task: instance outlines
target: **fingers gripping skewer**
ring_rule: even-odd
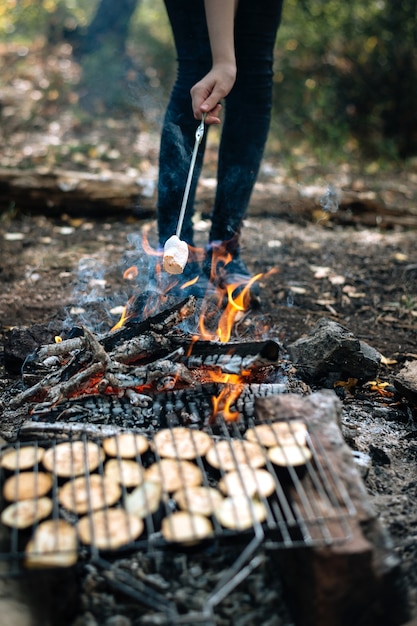
[[[181,206],[177,225],[176,234],[170,237],[166,242],[164,246],[163,264],[164,270],[171,274],[178,274],[182,273],[187,262],[188,258],[188,246],[186,242],[180,240],[180,236],[184,219],[196,161],[199,146],[202,140],[204,134],[205,114],[204,114],[195,134],[195,141],[185,189]]]

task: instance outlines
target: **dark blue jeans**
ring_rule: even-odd
[[[224,114],[218,158],[217,187],[212,214],[212,222],[209,238],[210,242],[236,241],[259,170],[270,125],[272,96],[274,45],[280,21],[283,0],[239,0],[235,24],[235,43],[237,63],[237,76],[236,83],[224,102]],[[198,124],[192,113],[190,90],[211,68],[211,54],[204,9],[204,0],[164,0],[172,29],[177,53],[178,71],[167,109],[161,136],[158,191],[158,230],[161,246],[175,232]],[[180,238],[193,245],[192,217],[196,186],[201,169],[207,134],[207,128],[197,160],[186,213]]]

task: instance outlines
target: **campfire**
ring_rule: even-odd
[[[109,332],[99,336],[85,326],[78,329],[77,335],[64,339],[60,336],[55,337],[55,343],[40,347],[24,370],[24,383],[34,374],[38,381],[12,400],[13,407],[29,401],[35,404],[34,411],[51,408],[63,401],[90,395],[114,395],[127,398],[133,404],[144,401],[145,395],[211,383],[223,386],[218,396],[212,398],[213,410],[211,421],[215,421],[217,412],[227,413],[228,419],[238,419],[230,411],[230,407],[239,397],[247,384],[268,380],[268,376],[275,373],[279,355],[279,345],[274,341],[243,343],[230,342],[235,324],[250,306],[250,286],[263,275],[225,285],[222,279],[222,269],[231,261],[231,255],[220,247],[214,247],[211,280],[207,286],[205,297],[198,303],[194,296],[184,297],[185,290],[200,279],[199,275],[180,285],[178,275],[172,276],[162,270],[161,257],[162,253],[152,249],[145,235],[141,245],[150,258],[155,257],[153,285],[144,292],[132,296],[123,308],[120,319]],[[133,264],[124,273],[124,279],[134,281],[139,275],[139,268]],[[181,329],[187,321],[195,331],[186,333]],[[43,378],[38,375],[43,370],[49,370]],[[200,357],[204,357],[198,366],[196,360]],[[203,253],[196,250],[194,254],[198,257]],[[211,362],[210,355],[219,362]],[[38,372],[30,372],[34,365]]]

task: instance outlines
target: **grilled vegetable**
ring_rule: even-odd
[[[249,497],[256,495],[265,497],[269,497],[275,490],[275,482],[273,477],[266,469],[255,469],[247,465],[240,465],[237,470],[232,471],[225,474],[219,483],[219,487],[222,492],[230,496],[245,495]]]
[[[4,509],[1,514],[1,520],[4,525],[15,528],[20,529],[28,528],[37,522],[49,516],[53,508],[53,504],[51,499],[47,497],[42,497],[40,498],[21,500],[11,504]]]
[[[137,487],[129,494],[125,497],[125,507],[127,511],[141,518],[154,514],[158,509],[161,503],[162,487],[160,483],[148,481],[144,481],[141,485]]]
[[[142,466],[135,461],[124,459],[118,459],[112,458],[105,465],[105,475],[116,482],[123,485],[128,488],[140,485],[144,479],[144,470]]]
[[[190,460],[194,459],[198,456],[204,456],[213,441],[207,433],[195,429],[191,429],[183,427],[176,427],[171,429],[169,428],[158,431],[154,436],[153,445],[154,450],[162,457],[186,459]]]
[[[119,457],[129,459],[142,455],[149,449],[149,443],[146,437],[138,433],[132,433],[124,433],[103,439],[103,449],[108,456],[115,457]]]
[[[234,439],[232,440],[222,440],[217,442],[213,442],[206,455],[206,459],[209,464],[218,469],[225,471],[236,470],[241,463],[256,468],[264,466],[266,461],[266,455],[264,449],[257,443],[244,440]]]
[[[45,452],[44,448],[36,446],[21,446],[23,447],[9,449],[2,453],[0,463],[1,467],[7,470],[23,470],[31,468],[40,462]]]
[[[217,518],[222,526],[229,529],[242,531],[254,526],[255,524],[263,522],[266,519],[267,513],[265,506],[261,501],[255,499],[251,499],[243,495],[236,495],[238,496],[224,498],[222,502],[215,512]]]
[[[283,446],[276,446],[268,449],[268,457],[280,472],[280,477],[285,478],[290,476],[288,471],[290,467],[294,468],[298,476],[301,477],[304,473],[306,469],[305,464],[312,458],[312,454],[310,450],[307,446],[291,445],[287,445]]]
[[[80,476],[64,484],[58,491],[58,499],[61,505],[68,510],[78,514],[82,514],[102,508],[111,506],[117,502],[121,496],[122,490],[119,484],[114,480],[106,476],[102,476],[98,474],[91,474],[93,475]]]
[[[306,439],[307,427],[305,423],[300,420],[294,420],[289,422],[285,421],[279,422],[274,422],[270,424],[259,424],[247,430],[245,436],[246,440],[257,442],[266,447],[271,447],[279,445],[294,444],[305,445]]]
[[[223,498],[220,492],[215,488],[203,486],[191,486],[180,489],[173,494],[173,498],[179,507],[192,513],[208,516],[212,515],[214,511],[220,504]]]
[[[59,519],[57,520],[48,520],[40,524],[36,529],[32,538],[28,543],[25,550],[25,565],[29,568],[44,568],[69,567],[76,563],[78,557],[77,550],[77,534],[75,528],[65,520]]]
[[[212,536],[213,532],[212,526],[208,518],[203,515],[193,514],[186,511],[180,511],[174,513],[163,519],[161,529],[162,535],[167,542],[176,542],[189,545],[192,545],[199,541]]]
[[[26,471],[10,476],[5,482],[3,488],[3,497],[10,502],[30,499],[35,498],[39,498],[47,494],[51,490],[53,483],[53,479],[51,475],[44,472],[34,472]]]
[[[146,480],[161,483],[163,490],[170,493],[176,491],[182,487],[187,486],[196,486],[201,484],[202,480],[202,473],[199,467],[190,461],[170,459],[167,458],[153,464],[147,469],[145,474]]]
[[[50,471],[61,477],[71,477],[80,475],[94,471],[104,459],[104,452],[98,444],[88,441],[76,440],[78,441],[60,443],[53,448],[49,448],[45,453],[42,461],[45,468]]]
[[[131,543],[141,535],[144,529],[144,523],[139,517],[132,515],[120,508],[97,511],[80,519],[77,525],[78,534],[81,541],[85,544],[94,546],[102,550],[114,550],[124,545]]]

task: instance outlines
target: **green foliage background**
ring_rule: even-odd
[[[287,145],[304,144],[314,149],[339,156],[357,154],[374,158],[379,156],[401,159],[417,154],[417,0],[352,0],[348,2],[337,0],[286,0],[282,24],[276,44],[276,64],[273,125],[270,141],[272,149],[283,150]],[[30,41],[39,37],[52,44],[58,42],[64,27],[86,26],[94,13],[99,0],[4,0],[0,5],[0,37],[6,41]],[[129,49],[139,62],[144,75],[151,77],[162,101],[166,98],[176,70],[171,35],[162,0],[140,0],[130,28]]]

